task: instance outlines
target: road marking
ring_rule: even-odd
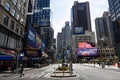
[[[41,73],[41,75],[36,76],[39,77],[40,77],[44,75],[46,73]]]
[[[29,73],[25,76],[23,77],[26,78],[32,78],[30,79],[34,78],[38,78],[44,75],[46,73],[35,73],[37,74],[33,73]]]

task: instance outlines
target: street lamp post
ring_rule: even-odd
[[[17,74],[18,74],[19,62],[20,49],[22,47],[20,45],[21,41],[21,37],[19,42],[17,42],[17,47],[16,45],[17,51],[17,61],[16,64],[17,62],[16,66]]]
[[[62,55],[63,59],[62,66],[64,66],[64,52],[65,48],[62,48],[62,52],[63,56]]]

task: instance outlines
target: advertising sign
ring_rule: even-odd
[[[41,48],[42,44],[42,42],[40,37],[36,32],[36,46],[37,48]]]
[[[97,50],[97,48],[77,48],[76,51],[76,55],[79,56],[97,56],[98,55]]]
[[[27,45],[33,48],[36,48],[36,44],[35,46],[36,42],[36,31],[31,24],[28,25],[27,38]]]
[[[75,34],[84,34],[84,30],[83,27],[74,27],[74,31],[73,29],[74,33]]]
[[[78,48],[93,48],[91,45],[91,44],[84,42],[79,42],[78,44]]]
[[[36,31],[34,28],[31,24],[28,25],[28,29],[27,29],[27,41],[26,41],[26,45],[28,49],[25,51],[27,56],[40,56],[41,54],[40,50],[42,49],[42,40],[39,34]],[[29,50],[28,50],[29,49]]]

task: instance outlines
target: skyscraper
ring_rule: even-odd
[[[111,17],[113,24],[113,31],[114,37],[114,41],[115,45],[114,43],[116,50],[117,55],[118,53],[119,59],[120,61],[120,0],[108,0],[109,4],[109,8],[111,16]]]
[[[112,35],[113,37],[112,32],[113,34],[112,29],[112,25],[110,24],[112,24],[110,16],[108,11],[107,11],[103,13],[103,16],[95,19],[96,31],[97,39],[98,45],[99,47],[103,46],[104,47],[109,47],[107,46],[112,47],[113,45],[113,39]],[[103,44],[105,45],[100,45],[101,41],[103,42],[103,39],[105,43]]]
[[[34,5],[34,19],[33,20],[35,25],[40,26],[48,26],[46,27],[50,26],[50,0],[35,0]]]
[[[41,34],[42,36],[42,38],[43,36],[46,41],[46,46],[47,46],[51,47],[53,42],[54,31],[52,27],[51,28],[50,17],[51,13],[50,4],[50,0],[34,0],[33,16],[33,22],[35,29],[36,27],[37,32]]]
[[[89,2],[78,3],[78,1],[75,1],[73,7],[72,5],[71,16],[71,21],[72,31],[73,29],[72,33],[75,34],[81,34],[85,33],[85,30],[91,31],[91,22],[90,15]]]
[[[112,20],[113,21],[120,20],[120,1],[118,0],[108,0],[109,4],[109,8]]]

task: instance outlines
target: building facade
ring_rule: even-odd
[[[89,2],[86,2],[80,3],[77,1],[75,1],[73,7],[72,5],[71,16],[71,21],[72,33],[75,34],[81,34],[85,33],[85,30],[87,30],[91,31],[91,22],[90,15]],[[79,27],[79,30],[80,31],[76,31],[76,27],[77,29],[78,30]]]
[[[113,36],[112,32],[113,34],[112,28],[112,24],[109,12],[104,12],[102,17],[96,18],[95,21],[96,29],[97,41],[98,47],[113,47]],[[102,45],[102,43],[103,43],[103,44]]]
[[[62,57],[62,53],[63,41],[63,36],[62,32],[60,33],[58,33],[57,38],[57,52],[56,56],[57,60],[60,60]]]
[[[53,43],[54,31],[52,27],[51,26],[51,21],[50,23],[51,18],[50,20],[51,16],[50,18],[51,14],[50,3],[50,0],[34,0],[33,15],[33,22],[35,29],[36,27],[37,32],[39,32],[46,41],[46,46],[49,47],[53,47]]]
[[[23,43],[22,42],[23,37],[24,35],[24,31],[26,23],[26,15],[28,3],[28,1],[24,0],[18,1],[20,0],[1,0],[0,5],[1,14],[3,14],[0,17],[1,17],[0,20],[0,26],[1,30],[0,28],[1,32],[0,30],[1,35],[1,39],[0,37],[1,41],[0,46],[6,48],[14,50],[16,50],[16,48],[17,46],[22,48]]]
[[[65,49],[64,53],[65,59],[66,62],[70,57],[71,55],[70,50],[71,52],[71,31],[70,26],[68,20],[67,22],[66,20],[65,25],[62,29],[63,39],[63,47],[61,47]]]
[[[95,45],[95,33],[93,32],[86,31],[86,33],[85,34],[77,35],[73,35],[72,38],[72,45],[71,43],[72,47],[72,52],[74,56],[75,58],[76,56],[75,51],[77,47],[78,49],[78,43],[83,42],[87,42],[91,43]]]
[[[120,61],[120,36],[119,38],[120,34],[120,28],[119,30],[120,26],[120,1],[118,0],[108,0],[109,6],[109,10],[110,12],[113,25],[113,32],[114,36],[113,34],[114,38],[114,44],[116,51],[117,56],[118,55]]]
[[[1,13],[0,18],[0,54],[11,55],[15,57],[17,53],[21,52],[23,48],[23,41],[24,33],[26,22],[26,15],[28,4],[28,0],[0,0],[0,15]],[[4,56],[5,61],[6,60],[11,58],[6,58]],[[1,60],[0,63],[1,65]],[[2,64],[4,64],[3,62]]]
[[[48,26],[46,27],[50,26],[50,10],[51,12],[50,7],[50,0],[35,0],[34,5],[34,17],[33,21],[34,25],[43,26]]]

